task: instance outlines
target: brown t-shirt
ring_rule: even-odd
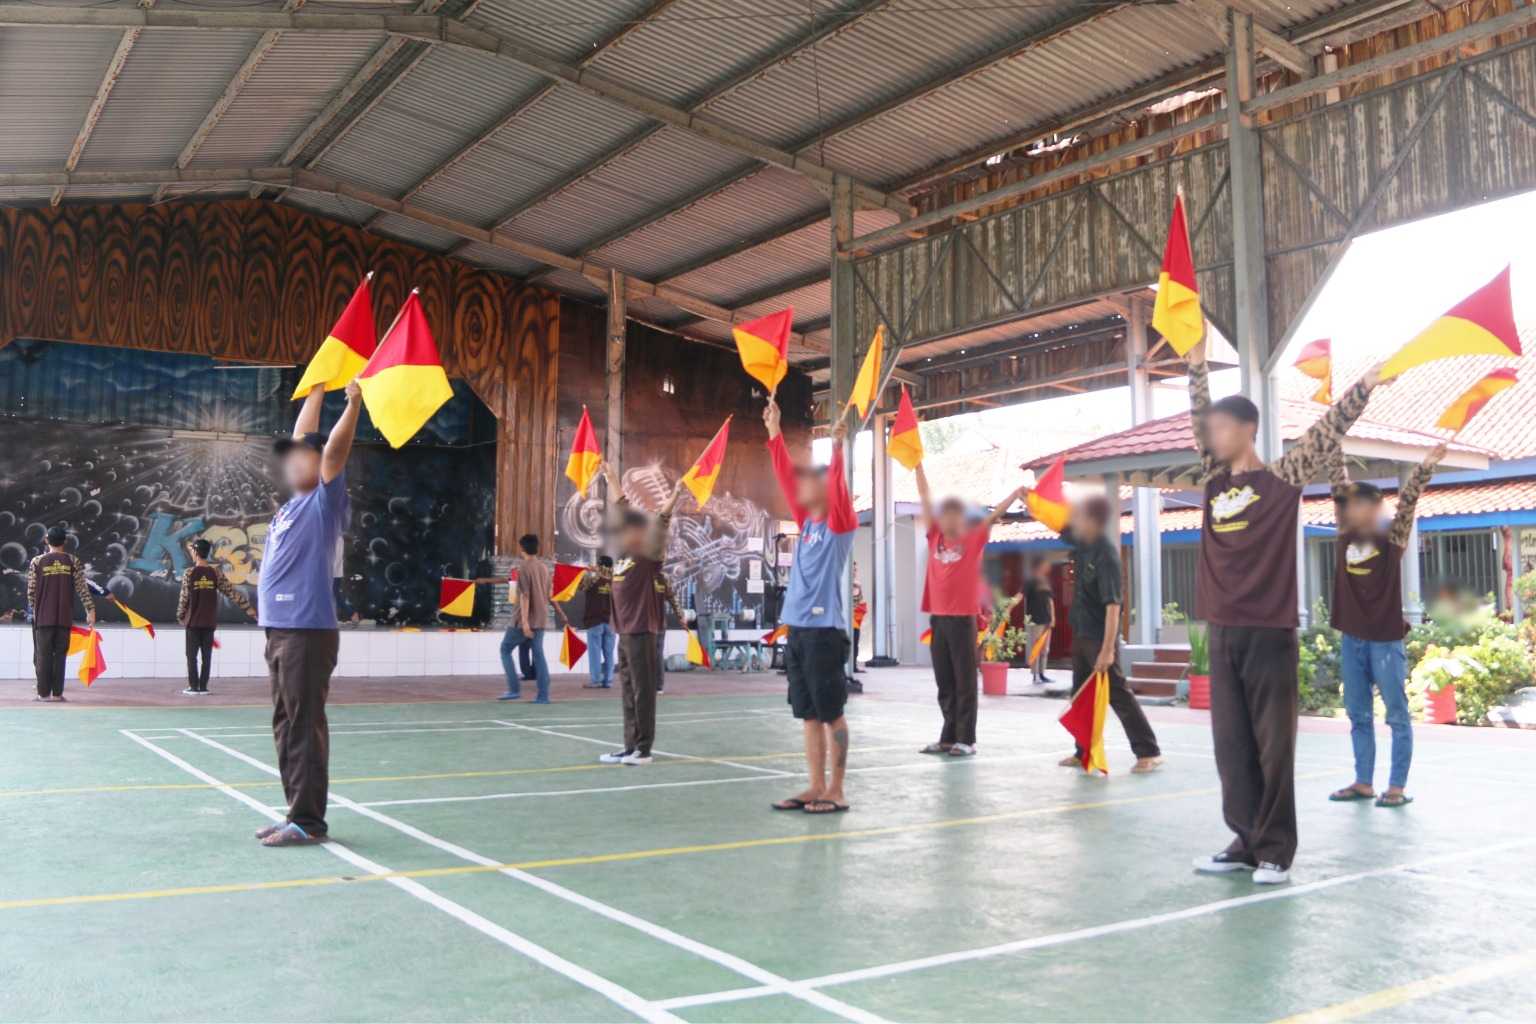
[[[552,591],[550,568],[538,557],[522,557],[518,564],[518,600],[526,610],[529,627],[535,630],[547,628]]]
[[[1197,614],[1207,622],[1223,626],[1296,627],[1298,623],[1296,564],[1301,489],[1265,468],[1237,474],[1222,468],[1207,480],[1204,493],[1204,523],[1201,533],[1196,596]]]
[[[584,590],[583,628],[589,628],[610,623],[612,618],[612,579],[606,572],[596,568],[588,569],[588,582]]]
[[[76,589],[75,577],[77,562],[72,555],[50,551],[32,560],[31,570],[34,575],[36,591],[33,602],[34,610],[34,625],[48,627],[68,626],[72,624]]]
[[[1386,532],[1381,531],[1362,537],[1349,536],[1341,530],[1337,542],[1337,554],[1331,622],[1335,629],[1359,639],[1385,642],[1402,640],[1409,629],[1402,612],[1401,562],[1403,549],[1389,540]]]
[[[185,625],[190,628],[211,629],[217,626],[219,609],[218,570],[210,565],[194,565],[187,570],[184,585],[187,589]]]
[[[630,635],[661,632],[665,627],[662,596],[657,589],[657,581],[661,574],[662,561],[642,557],[638,558],[620,558],[615,567],[612,583],[613,626],[620,635]]]

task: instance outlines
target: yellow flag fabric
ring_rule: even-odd
[[[898,409],[891,426],[887,449],[889,455],[909,470],[915,470],[922,460],[924,453],[919,424],[906,385],[902,383]]]
[[[1507,265],[1502,272],[1435,321],[1388,360],[1380,372],[1380,379],[1388,380],[1411,368],[1433,360],[1462,355],[1492,355],[1511,357],[1523,355],[1519,333],[1513,317],[1510,269]]]
[[[364,402],[373,423],[393,448],[399,448],[411,439],[453,395],[451,387],[417,293],[413,291],[407,299],[396,322],[357,378]]]
[[[473,615],[476,592],[473,580],[445,577],[440,582],[439,612],[443,614],[459,617],[469,617]]]
[[[691,664],[707,668],[711,668],[712,664],[707,651],[700,642],[696,633],[690,631],[688,635],[687,659]]]
[[[294,400],[304,398],[316,385],[322,385],[326,391],[338,390],[346,386],[364,368],[376,347],[376,335],[370,283],[373,275],[371,271],[360,284],[308,366],[292,396]]]
[[[1103,729],[1108,707],[1110,686],[1107,673],[1100,672],[1092,676],[1073,697],[1066,711],[1059,717],[1059,721],[1074,739],[1079,751],[1079,758],[1085,772],[1097,771],[1108,775],[1107,757],[1104,750]]]
[[[581,495],[585,497],[602,461],[602,457],[587,407],[583,405],[582,414],[573,441],[572,450],[566,463],[565,474],[574,484]]]
[[[860,417],[867,417],[869,408],[878,401],[883,358],[884,324],[877,327],[851,391],[848,403],[857,407]]]
[[[1182,193],[1176,194],[1151,322],[1180,356],[1185,355],[1204,338],[1205,320],[1201,306]]]

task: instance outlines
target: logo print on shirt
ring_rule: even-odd
[[[1363,564],[1374,558],[1380,553],[1375,544],[1369,541],[1350,543],[1346,549],[1346,568],[1349,573],[1356,575],[1369,575],[1373,572],[1372,568]]]
[[[1210,505],[1210,514],[1213,521],[1213,530],[1217,532],[1232,532],[1246,529],[1250,523],[1246,520],[1229,521],[1261,499],[1250,484],[1240,489],[1235,487],[1212,497]]]
[[[942,564],[952,564],[960,561],[963,556],[963,547],[948,547],[941,537],[936,547],[934,557],[936,561]]]

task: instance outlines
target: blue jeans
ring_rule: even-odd
[[[1350,721],[1357,784],[1372,785],[1375,760],[1375,737],[1373,721],[1373,687],[1380,692],[1386,711],[1385,720],[1392,733],[1391,761],[1389,786],[1405,787],[1411,762],[1413,743],[1411,721],[1405,687],[1406,665],[1403,641],[1370,641],[1343,634],[1341,648],[1344,705]]]
[[[537,691],[537,702],[549,702],[550,674],[543,646],[544,629],[534,629],[531,636],[525,634],[518,625],[507,628],[500,646],[500,656],[507,683],[507,694],[514,696],[520,695],[521,676],[513,659],[513,651],[523,644],[531,644],[531,648]]]
[[[611,686],[615,669],[615,656],[617,635],[609,622],[587,627],[586,634],[588,646],[589,669],[591,684],[606,687]]]

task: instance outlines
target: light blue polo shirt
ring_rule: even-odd
[[[338,623],[333,584],[333,561],[349,509],[344,472],[306,493],[296,495],[283,505],[270,524],[262,561],[258,590],[259,625],[265,628],[337,630]]]

